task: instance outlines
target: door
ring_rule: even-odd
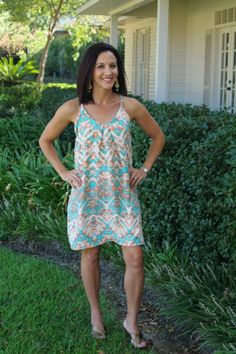
[[[229,28],[221,30],[220,37],[220,77],[219,81],[220,85],[219,90],[219,103],[220,109],[228,111],[232,113],[236,113],[236,27],[229,27]]]

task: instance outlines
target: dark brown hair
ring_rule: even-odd
[[[80,103],[88,103],[89,101],[93,101],[92,93],[89,92],[89,88],[93,75],[93,73],[97,59],[100,53],[107,51],[109,51],[113,53],[117,60],[118,76],[119,89],[116,92],[116,88],[113,86],[112,90],[117,93],[123,95],[127,96],[127,91],[126,82],[125,75],[126,77],[124,66],[118,51],[112,45],[103,42],[99,42],[94,44],[88,48],[83,57],[79,67],[77,78],[77,91]]]

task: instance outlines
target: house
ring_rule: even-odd
[[[93,0],[89,0],[78,9],[79,14],[100,15],[110,16],[110,43],[117,47],[117,28],[122,25],[125,30],[125,65],[128,81],[128,88],[133,93],[158,102],[169,102],[199,104],[205,104],[212,109],[226,109],[231,112],[236,112],[236,0]]]

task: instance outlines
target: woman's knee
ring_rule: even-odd
[[[101,246],[96,246],[98,247],[94,247],[82,250],[82,258],[88,262],[92,262],[90,263],[97,262],[99,260],[100,250],[101,250]]]
[[[135,268],[138,268],[143,267],[144,260],[141,246],[128,247],[128,246],[124,248],[123,249],[123,257],[126,264]]]

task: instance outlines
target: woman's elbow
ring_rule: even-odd
[[[159,143],[161,142],[164,147],[165,143],[165,134],[161,131],[163,130],[159,130],[157,134],[155,135],[154,140],[158,142]]]
[[[44,145],[45,141],[42,135],[41,135],[38,141],[39,146],[42,150],[42,148]]]
[[[44,137],[44,135],[42,134],[39,139],[38,142],[39,145],[42,151],[46,146],[52,145],[53,143],[52,141]]]

